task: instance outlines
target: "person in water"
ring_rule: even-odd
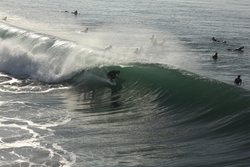
[[[76,9],[74,12],[70,12],[76,16],[78,15],[78,11]]]
[[[215,54],[211,57],[215,60],[219,59],[218,58],[218,53],[216,51]]]
[[[221,42],[218,40],[214,37],[212,37],[212,40],[215,42]]]
[[[240,52],[244,52],[243,48],[244,50],[244,46],[241,46],[241,47],[234,49],[228,49],[228,51],[235,51]]]
[[[220,43],[228,43],[225,41],[221,41],[217,39],[214,37],[212,37],[212,41]]]
[[[110,80],[111,81],[112,81],[118,77],[120,73],[120,71],[112,70],[113,71],[109,71],[107,74],[107,76]]]
[[[238,51],[243,52],[244,46],[242,46],[236,49],[234,49],[234,51]]]
[[[236,85],[241,85],[242,84],[242,80],[241,77],[240,79],[241,75],[238,75],[234,82]]]

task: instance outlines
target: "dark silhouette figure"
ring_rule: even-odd
[[[220,43],[228,43],[225,41],[221,41],[217,39],[214,37],[212,37],[212,41]]]
[[[239,86],[240,85],[242,84],[242,81],[241,77],[240,79],[241,75],[238,75],[236,79],[234,81],[235,84]]]
[[[107,76],[110,80],[111,81],[112,81],[119,76],[120,72],[121,71],[111,70],[113,71],[109,71],[107,74]]]
[[[215,54],[211,57],[215,60],[219,59],[218,58],[218,53],[216,51]]]
[[[234,51],[238,51],[243,52],[244,46],[242,46],[236,49],[234,49]]]
[[[215,42],[221,42],[218,40],[214,37],[212,37],[212,40]]]
[[[241,47],[234,49],[228,49],[228,51],[235,51],[240,52],[244,52],[243,48],[244,50],[244,46],[241,46]]]
[[[118,77],[120,73],[120,71],[114,70],[107,72],[107,77],[109,78],[111,82],[115,79],[115,85],[113,86],[111,86],[111,103],[112,107],[117,108],[115,107],[120,107],[122,104],[121,100],[120,102],[121,95],[120,91],[122,88],[122,84],[123,80],[122,79]]]
[[[76,16],[78,15],[78,11],[76,9],[74,12],[70,12]]]

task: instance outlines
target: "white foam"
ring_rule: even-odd
[[[80,71],[84,69],[89,69],[94,67],[126,64],[138,62],[149,63],[158,63],[172,65],[176,65],[180,67],[188,66],[192,67],[194,61],[189,57],[189,62],[183,60],[187,59],[182,57],[187,53],[186,49],[179,41],[176,37],[169,33],[164,32],[164,34],[147,29],[131,27],[132,28],[116,25],[111,32],[110,27],[103,27],[98,31],[86,33],[81,35],[67,32],[64,32],[66,36],[53,32],[54,34],[69,40],[57,38],[51,36],[23,30],[16,28],[6,25],[0,26],[0,28],[8,30],[20,34],[14,38],[6,39],[0,43],[0,54],[5,56],[0,59],[0,70],[11,74],[20,76],[21,75],[45,82],[58,82],[71,77],[76,71]],[[160,41],[155,44],[154,45],[150,39],[153,33],[155,40]],[[112,44],[112,49],[104,52],[104,48]],[[135,54],[135,48],[142,48],[139,54]],[[46,25],[44,25],[44,29],[47,29]],[[31,23],[26,25],[33,25]]]
[[[23,155],[14,151],[17,149],[23,149],[28,148],[36,150],[43,152],[44,151],[49,152],[49,157],[48,161],[53,158],[55,155],[60,157],[59,162],[65,166],[70,166],[75,163],[76,159],[76,155],[64,149],[58,144],[54,143],[50,146],[50,145],[43,144],[44,135],[48,135],[51,136],[54,131],[50,128],[52,127],[67,123],[70,119],[69,114],[66,119],[64,116],[63,118],[53,122],[54,123],[41,124],[35,123],[29,120],[25,120],[21,118],[16,118],[18,117],[13,118],[1,117],[0,120],[0,128],[8,130],[9,133],[8,136],[0,136],[0,149],[13,149],[13,151],[9,153],[18,158],[15,162],[19,163],[23,162],[27,162],[31,165],[40,165],[30,161],[31,160],[29,156],[23,156]],[[39,129],[47,132],[42,135],[35,131],[35,129]],[[17,140],[5,141],[9,138],[17,138]],[[30,134],[30,136],[25,135],[25,133]],[[22,137],[23,135],[27,137],[24,138]],[[12,131],[15,132],[16,133],[12,133]]]

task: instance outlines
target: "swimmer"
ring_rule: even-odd
[[[4,17],[2,20],[6,21],[7,19],[7,17]]]
[[[241,75],[238,75],[236,79],[234,81],[235,84],[239,86],[240,85],[242,84],[242,81],[241,77],[240,79]]]
[[[119,76],[120,72],[121,71],[111,70],[113,71],[109,71],[107,74],[107,77],[111,80],[109,81],[113,81],[113,79],[117,78]]]

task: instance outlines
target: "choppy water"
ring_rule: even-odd
[[[250,82],[249,63],[250,34],[249,11],[250,2],[244,0],[236,1],[198,1],[194,0],[144,1],[36,1],[26,0],[22,1],[11,0],[0,2],[0,17],[8,17],[0,22],[0,166],[73,166],[77,167],[88,166],[122,166],[177,166],[249,166],[250,162],[249,137]],[[120,77],[111,83],[107,78],[106,73],[111,70],[121,70]],[[240,86],[234,86],[233,81],[237,75],[241,75],[244,83]],[[244,45],[244,52],[230,51]],[[212,36],[227,43],[212,42]],[[218,51],[218,60],[214,61],[211,56]],[[81,14],[76,16],[70,13],[76,10]],[[104,49],[112,45],[110,50]]]

